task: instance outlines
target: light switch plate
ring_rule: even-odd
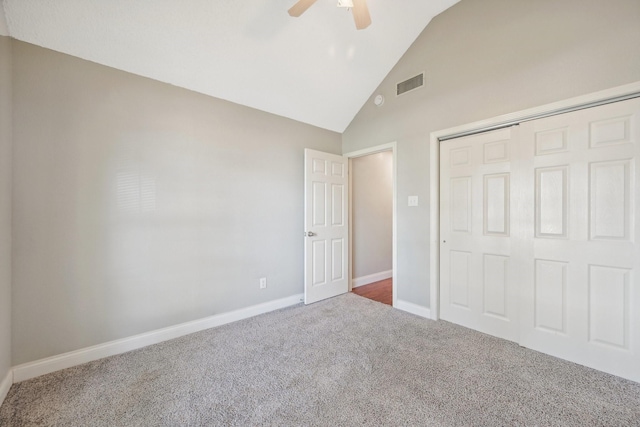
[[[412,207],[417,206],[418,206],[418,196],[409,196],[408,199],[408,206]]]

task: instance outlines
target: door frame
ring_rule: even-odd
[[[397,141],[388,143],[355,151],[343,154],[343,157],[347,158],[349,162],[349,250],[349,269],[348,273],[349,291],[351,291],[353,286],[352,268],[353,262],[353,218],[352,199],[353,195],[352,186],[352,172],[351,163],[352,159],[365,156],[389,151],[392,155],[392,247],[392,306],[396,308],[397,300]]]
[[[607,101],[628,96],[640,96],[640,81],[540,106],[490,118],[458,126],[435,131],[430,133],[429,149],[430,161],[430,255],[429,263],[430,267],[430,309],[431,319],[436,320],[440,319],[440,282],[439,264],[440,260],[440,152],[440,140],[472,133],[479,133],[513,125],[522,122],[564,113],[568,111],[592,107]]]

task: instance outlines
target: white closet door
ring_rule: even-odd
[[[527,151],[523,152],[523,167],[528,171],[525,186],[517,191],[525,192],[527,201],[523,210],[526,238],[530,242],[521,267],[523,296],[520,323],[520,345],[640,382],[640,222],[637,212],[640,201],[639,159],[640,155],[640,100],[636,99],[542,119],[522,124],[520,131],[521,144]]]
[[[440,212],[441,224],[440,281],[441,297],[440,314],[442,319],[513,341],[517,341],[518,327],[516,322],[517,306],[517,291],[514,286],[516,274],[512,263],[511,214],[515,208],[511,193],[512,180],[511,171],[511,159],[517,147],[512,143],[517,126],[492,132],[443,142],[441,146],[441,197]]]

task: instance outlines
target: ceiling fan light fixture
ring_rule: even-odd
[[[371,23],[371,19],[367,5],[366,0],[337,0],[337,6],[351,11],[355,22],[356,29],[361,30],[367,28]],[[288,11],[289,15],[293,17],[298,17],[314,4],[318,0],[298,0]]]
[[[353,8],[353,0],[338,0],[337,5],[337,7],[348,8]]]

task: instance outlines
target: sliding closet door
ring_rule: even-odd
[[[512,192],[511,160],[517,147],[512,143],[518,127],[514,127],[493,132],[442,142],[441,147],[441,211],[440,276],[441,296],[440,314],[442,319],[510,340],[517,340],[518,327],[516,322],[517,306],[516,272],[512,264],[512,213],[515,207]]]
[[[441,177],[440,308],[443,319],[496,336],[516,341],[523,346],[640,382],[640,108],[640,98],[522,123],[513,128],[442,142],[440,163]]]
[[[528,171],[526,184],[519,191],[525,192],[528,202],[524,211],[527,237],[530,242],[522,268],[521,345],[640,382],[640,223],[638,215],[640,181],[638,172],[640,153],[640,100],[636,99],[547,118],[521,124],[520,137],[522,146],[526,148],[524,166]]]

